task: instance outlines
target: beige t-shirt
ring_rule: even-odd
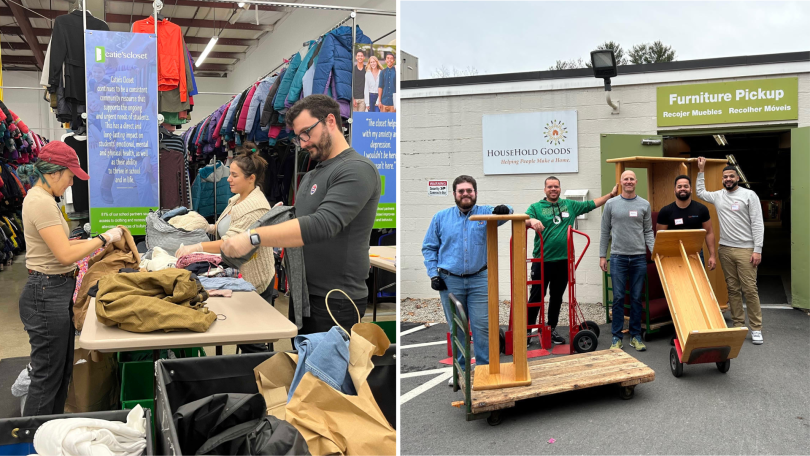
[[[52,195],[39,186],[34,186],[27,194],[23,201],[22,216],[27,250],[26,255],[26,268],[46,274],[61,274],[69,272],[75,269],[75,265],[65,266],[60,263],[40,235],[39,230],[61,224],[66,236],[69,236],[69,227]]]

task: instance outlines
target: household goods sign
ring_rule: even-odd
[[[714,83],[668,86],[657,88],[657,111],[658,127],[766,121],[798,120],[798,77],[783,78],[735,81]]]

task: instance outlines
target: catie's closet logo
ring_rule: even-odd
[[[106,54],[105,52],[105,48],[101,46],[97,46],[96,48],[95,46],[95,62],[102,63],[106,62],[105,61]]]

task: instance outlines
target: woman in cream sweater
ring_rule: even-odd
[[[270,211],[271,207],[260,187],[263,181],[267,163],[257,152],[255,144],[245,143],[240,152],[230,165],[230,174],[228,180],[231,191],[236,194],[230,199],[227,207],[220,216],[216,224],[209,226],[209,234],[217,233],[219,240],[181,247],[175,254],[177,258],[195,252],[219,253],[224,240],[248,230],[258,219]],[[256,259],[244,264],[240,271],[244,279],[252,284],[268,303],[272,303],[273,287],[272,281],[275,275],[273,247],[260,247]],[[268,350],[266,344],[239,345],[241,352],[252,352]]]

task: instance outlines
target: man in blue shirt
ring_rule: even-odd
[[[377,104],[381,112],[395,112],[394,102],[393,98],[396,91],[396,77],[395,58],[393,53],[387,52],[385,58],[387,68],[382,71],[379,77],[378,99]]]
[[[447,323],[452,325],[449,296],[451,292],[461,302],[470,322],[473,339],[473,346],[477,365],[489,364],[488,323],[487,248],[487,221],[469,221],[470,215],[509,214],[513,213],[512,208],[506,205],[495,206],[477,205],[477,183],[471,176],[461,175],[453,181],[453,190],[456,206],[441,211],[434,215],[423,242],[422,252],[428,275],[431,279],[431,287],[439,292]],[[464,358],[459,354],[459,363],[464,365]]]

